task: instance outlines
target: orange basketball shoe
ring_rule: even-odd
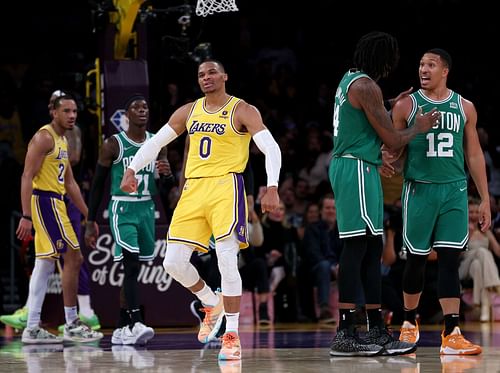
[[[219,301],[216,305],[211,307],[206,306],[201,310],[206,314],[200,326],[200,329],[198,335],[198,340],[202,343],[207,343],[218,338],[216,336],[221,326],[224,316],[224,312],[223,297],[220,292],[216,291],[215,293],[218,297]]]
[[[219,353],[218,358],[220,360],[241,360],[241,348],[239,336],[236,332],[228,332],[223,335],[222,340],[222,347]]]
[[[403,342],[411,343],[415,344],[418,342],[419,338],[419,329],[418,322],[415,322],[415,325],[414,325],[408,321],[404,321],[404,322],[400,330],[400,333],[399,340]]]
[[[452,333],[447,336],[444,336],[444,330],[441,335],[442,341],[440,352],[441,355],[476,355],[481,354],[482,348],[478,345],[476,345],[465,339],[460,330],[458,326],[454,328]]]

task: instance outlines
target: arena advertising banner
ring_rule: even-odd
[[[169,276],[163,268],[162,264],[165,254],[167,225],[157,225],[154,259],[150,261],[142,263],[138,279],[141,304],[146,324],[153,327],[184,326],[195,326],[197,321],[190,311],[190,303],[194,300],[194,296]],[[94,250],[85,249],[84,254],[89,272],[91,289],[91,303],[100,320],[102,327],[115,328],[119,314],[119,301],[120,291],[123,281],[123,267],[121,262],[113,262],[114,241],[109,226],[104,225],[99,227],[99,237]],[[49,281],[48,291],[42,315],[43,322],[55,326],[64,323],[64,317],[61,280],[59,273],[54,274]]]

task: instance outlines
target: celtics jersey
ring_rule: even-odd
[[[65,175],[67,167],[69,167],[68,151],[68,147],[66,138],[57,134],[50,123],[38,129],[40,131],[45,130],[54,138],[54,148],[45,157],[38,173],[33,179],[32,186],[35,189],[54,192],[63,195],[66,193],[65,184]]]
[[[353,107],[348,100],[348,91],[352,83],[360,78],[369,78],[367,75],[359,71],[349,70],[343,77],[336,91],[335,98],[333,125],[334,146],[333,153],[334,157],[350,156],[375,164],[381,164],[381,140],[375,131],[362,110]]]
[[[424,113],[435,107],[441,112],[441,122],[430,129],[427,133],[417,135],[408,145],[407,156],[404,171],[405,180],[439,183],[447,183],[466,179],[464,167],[463,137],[466,119],[460,95],[450,90],[449,96],[443,100],[435,101],[425,96],[422,90],[418,91],[410,95],[413,105],[412,110],[407,120],[409,126],[413,125],[418,108],[421,107]]]
[[[139,149],[144,143],[138,143],[130,139],[125,132],[120,132],[120,133],[113,135],[119,144],[119,155],[111,167],[111,184],[110,191],[112,196],[134,196],[139,198],[146,197],[156,194],[156,184],[154,179],[155,171],[155,161],[153,161],[136,173],[136,177],[138,181],[137,191],[133,193],[126,193],[119,188],[125,171],[131,163],[133,158]],[[146,139],[150,138],[152,135],[148,132],[146,132]]]
[[[185,172],[186,179],[192,178],[222,176],[231,173],[242,173],[246,166],[249,155],[249,144],[251,137],[249,133],[237,131],[233,123],[234,113],[240,99],[231,96],[225,104],[218,110],[210,113],[205,106],[205,97],[194,102],[193,106],[186,122],[186,126],[190,140],[189,149]]]

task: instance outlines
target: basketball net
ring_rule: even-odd
[[[238,9],[235,3],[235,0],[198,0],[196,8],[196,15],[204,17],[208,15],[211,15],[215,13],[225,12],[238,11]]]

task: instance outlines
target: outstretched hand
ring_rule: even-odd
[[[125,192],[130,193],[136,192],[137,190],[137,184],[138,186],[137,180],[135,177],[135,173],[132,169],[128,168],[127,168],[124,174],[120,185],[120,189]]]

